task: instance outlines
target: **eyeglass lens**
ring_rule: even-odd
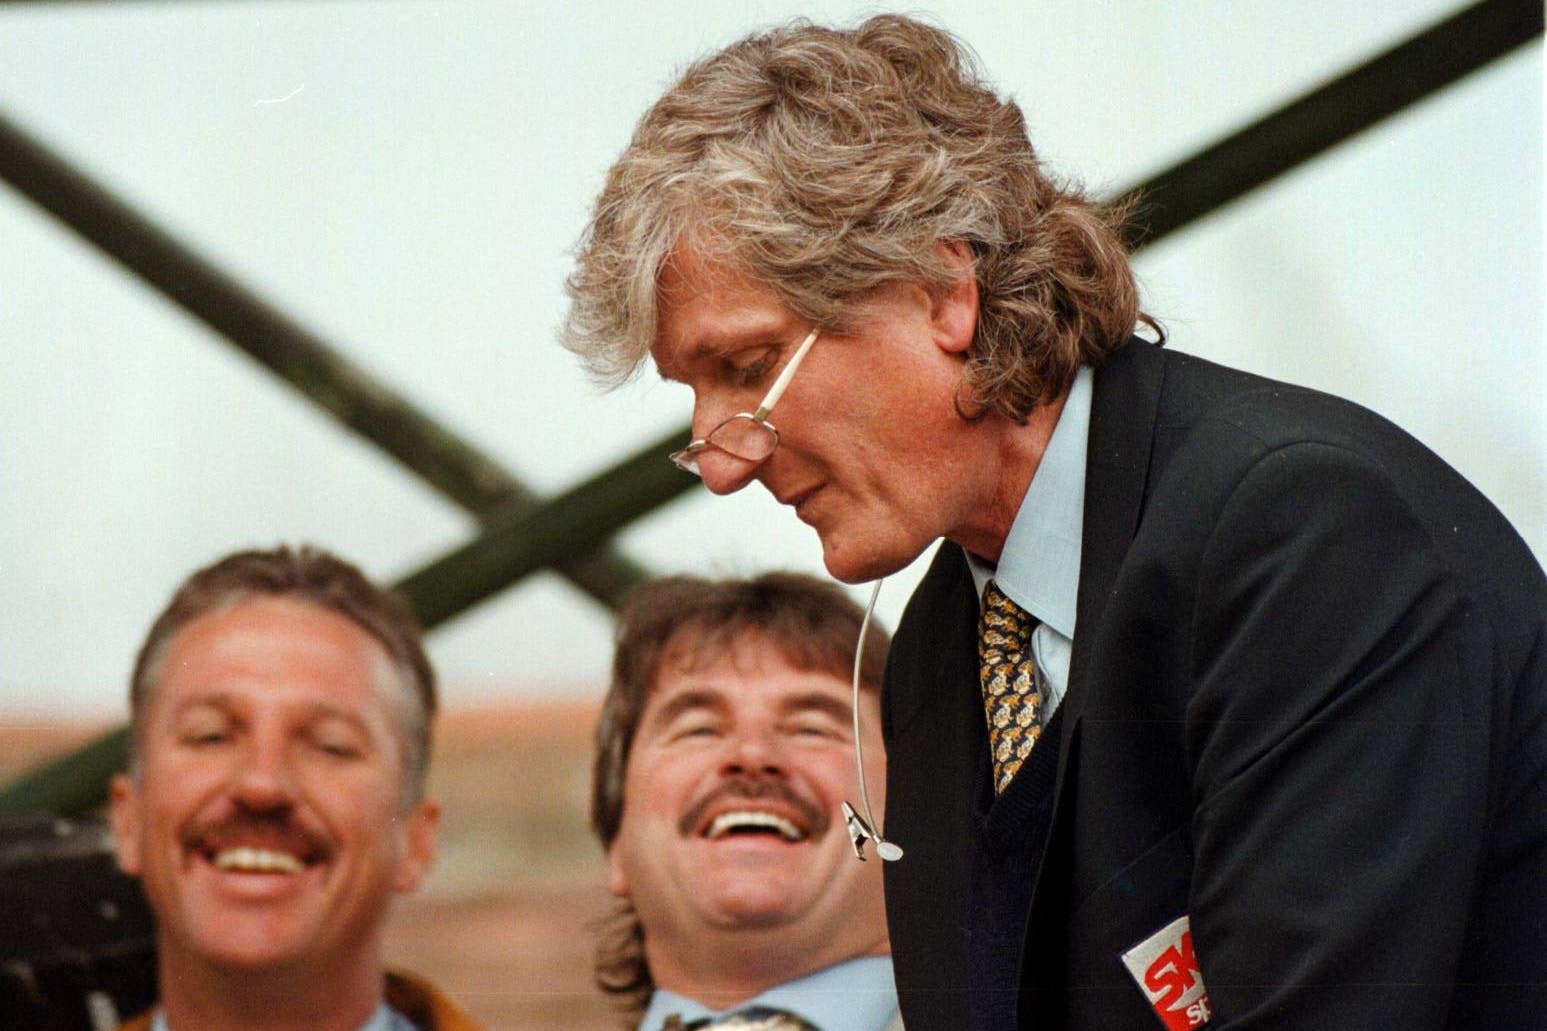
[[[777,446],[778,439],[776,431],[765,423],[757,420],[747,413],[740,413],[719,426],[704,440],[671,455],[672,462],[684,471],[701,476],[700,457],[712,447],[745,461],[760,462],[770,456]]]
[[[730,419],[714,429],[707,439],[708,443],[738,458],[749,461],[761,461],[769,456],[776,447],[778,439],[776,432],[765,422],[744,416],[738,416]]]

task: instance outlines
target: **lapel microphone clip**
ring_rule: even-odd
[[[902,857],[904,851],[894,843],[882,840],[868,821],[856,812],[851,804],[845,800],[841,806],[846,826],[855,855],[861,861],[866,861],[865,848],[866,842],[875,841],[877,854],[885,861],[894,861]]]

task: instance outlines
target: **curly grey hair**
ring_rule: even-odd
[[[1106,210],[1043,171],[1028,139],[1021,110],[985,85],[967,46],[947,32],[904,17],[885,14],[843,31],[799,21],[744,39],[692,65],[644,117],[606,179],[566,284],[571,303],[561,337],[602,380],[617,383],[635,371],[653,343],[658,315],[657,278],[680,246],[726,263],[768,285],[796,314],[839,333],[856,318],[855,302],[884,283],[906,280],[943,291],[958,273],[940,256],[939,241],[964,241],[971,249],[981,306],[965,378],[977,405],[1021,420],[1035,405],[1061,395],[1082,363],[1095,364],[1127,342],[1140,314],[1135,282],[1117,230],[1123,213]]]

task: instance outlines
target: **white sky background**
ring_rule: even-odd
[[[602,395],[553,337],[565,306],[560,284],[595,191],[638,117],[684,63],[755,28],[797,14],[844,24],[881,7],[842,3],[162,3],[4,5],[0,10],[0,109],[546,493],[577,483],[688,417],[688,393],[647,376]],[[0,718],[120,713],[131,655],[167,595],[187,572],[236,547],[308,540],[331,547],[391,581],[466,540],[474,522],[8,188],[0,185]],[[1547,555],[1547,361],[1543,324],[1542,60],[1539,44],[1514,54],[1139,257],[1146,307],[1166,322],[1175,348],[1346,395],[1396,419],[1463,471],[1499,504],[1540,556]],[[1457,3],[1006,1],[911,6],[972,42],[998,88],[1018,98],[1043,158],[1103,194],[1141,179],[1455,9]],[[431,636],[448,706],[562,689],[599,695],[610,655],[610,616],[556,575],[539,575]],[[821,572],[816,538],[756,486],[729,500],[694,493],[630,528],[620,545],[658,571],[752,572],[775,565]],[[893,626],[920,567],[883,591],[881,614]]]

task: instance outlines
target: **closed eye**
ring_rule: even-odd
[[[767,349],[757,352],[757,357],[750,361],[740,364],[733,360],[727,361],[726,379],[735,386],[749,386],[763,380],[774,366],[777,353],[776,349]]]
[[[686,722],[673,729],[669,740],[675,740],[714,737],[718,732],[717,724],[707,721],[696,721],[692,722]]]
[[[366,742],[361,732],[351,721],[332,717],[324,717],[308,728],[307,738],[316,750],[330,757],[342,759],[355,759],[366,753]]]
[[[838,698],[819,692],[813,692],[790,700],[790,706],[782,721],[782,725],[787,733],[799,738],[850,742],[852,735],[852,711],[847,703]]]
[[[659,708],[645,717],[642,732],[647,740],[665,743],[703,739],[711,739],[720,733],[726,721],[726,704],[724,698],[713,688],[687,688],[673,693],[662,700]]]
[[[230,740],[233,734],[233,727],[229,718],[212,707],[200,706],[180,715],[176,738],[181,744],[191,747],[207,747],[221,744]]]
[[[845,725],[836,724],[826,719],[817,718],[795,722],[787,727],[787,732],[796,737],[813,738],[829,740],[846,740],[850,729]]]

